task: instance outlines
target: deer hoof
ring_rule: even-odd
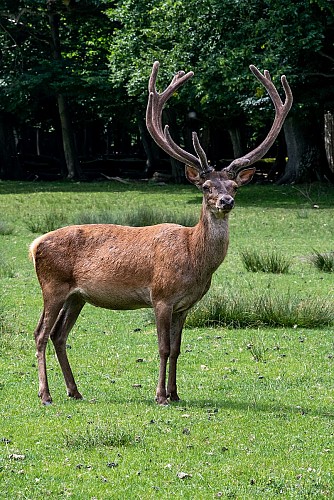
[[[47,406],[53,405],[52,404],[52,398],[49,396],[48,396],[44,398],[40,396],[41,398],[42,405]]]
[[[51,405],[52,403],[52,399],[50,395],[48,393],[44,395],[40,392],[39,391],[38,396],[41,400],[42,405],[47,406]]]
[[[168,406],[169,403],[167,397],[163,396],[157,396],[155,399],[156,403],[161,406]]]
[[[169,400],[175,402],[180,401],[180,399],[177,393],[173,394],[172,393],[169,397]]]
[[[83,396],[76,390],[72,391],[68,391],[68,393],[67,393],[69,397],[76,399],[83,399]]]

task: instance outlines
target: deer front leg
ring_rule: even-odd
[[[160,361],[159,376],[156,392],[156,402],[161,405],[168,405],[166,386],[166,369],[168,360],[170,353],[170,335],[172,316],[172,307],[162,303],[158,303],[155,307],[155,313],[157,330]]]
[[[172,401],[179,401],[180,399],[177,392],[176,376],[177,368],[177,362],[180,352],[180,348],[182,332],[183,326],[186,318],[187,312],[183,312],[181,313],[174,313],[172,316],[172,321],[170,339],[169,372],[167,390],[167,397]]]

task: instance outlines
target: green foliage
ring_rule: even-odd
[[[6,277],[11,278],[15,276],[15,272],[14,265],[11,263],[6,259],[6,261],[1,255],[0,257],[0,278],[4,278]]]
[[[242,261],[247,271],[256,272],[262,272],[278,274],[283,274],[288,272],[291,265],[291,259],[286,258],[281,252],[275,251],[270,251],[262,252],[257,249],[256,250],[250,249],[246,249],[241,252]]]
[[[187,318],[187,325],[190,327],[223,326],[242,328],[261,326],[299,327],[312,328],[334,324],[334,314],[331,301],[312,297],[304,298],[294,297],[289,293],[268,292],[249,295],[240,290],[238,293],[220,292],[209,293],[201,302],[196,305]]]
[[[6,1],[2,11],[0,42],[2,49],[0,76],[0,111],[14,115],[17,122],[29,123],[46,131],[58,126],[56,104],[56,96],[60,92],[66,97],[70,107],[72,121],[81,127],[86,123],[101,121],[105,124],[120,122],[126,129],[135,130],[136,120],[143,120],[147,96],[147,83],[153,61],[160,60],[159,88],[163,88],[177,70],[194,70],[196,76],[187,86],[187,90],[178,92],[173,104],[181,116],[186,115],[190,108],[196,112],[198,124],[216,122],[224,129],[247,123],[252,125],[252,133],[247,136],[247,147],[252,147],[257,139],[262,138],[262,129],[272,117],[272,105],[265,91],[249,72],[248,65],[252,63],[270,70],[273,80],[278,85],[281,74],[286,72],[296,100],[292,111],[306,117],[323,113],[324,106],[334,101],[330,64],[334,57],[331,36],[334,25],[332,4],[323,0],[266,1],[158,0],[101,0],[61,1],[28,0],[23,3]],[[59,23],[61,57],[56,60],[50,49],[52,39],[47,8],[52,4]]]
[[[0,220],[0,235],[7,235],[12,234],[14,229],[13,226],[6,221],[2,220]]]
[[[297,107],[310,106],[316,101],[315,94],[320,94],[326,86],[327,98],[331,90],[322,79],[319,90],[314,83],[317,74],[321,79],[320,72],[328,73],[326,57],[319,55],[325,46],[330,50],[327,41],[333,22],[329,13],[331,6],[322,4],[320,9],[316,2],[306,1],[283,2],[233,1],[214,2],[207,0],[181,2],[173,0],[154,2],[128,0],[117,3],[109,12],[110,18],[120,26],[115,30],[110,58],[112,77],[115,86],[126,85],[128,94],[143,100],[142,95],[152,63],[157,58],[162,64],[160,83],[168,79],[177,69],[194,70],[196,75],[195,82],[187,87],[187,96],[181,99],[194,103],[195,95],[197,110],[210,115],[219,113],[221,118],[241,117],[243,108],[249,115],[253,123],[258,125],[263,122],[266,110],[272,111],[270,102],[263,89],[253,78],[248,69],[250,63],[269,69],[275,82],[285,72],[298,96]],[[308,92],[312,86],[312,103]],[[249,90],[254,86],[254,96]]]
[[[27,227],[32,233],[41,234],[58,229],[59,227],[67,225],[65,221],[65,217],[63,213],[58,211],[51,211],[45,214],[36,216],[31,216],[24,221]]]
[[[52,5],[59,20],[62,60],[55,60],[51,51],[51,32],[48,15],[47,4],[44,0],[27,0],[23,8],[15,2],[8,5],[2,13],[2,29],[0,33],[0,39],[3,50],[2,65],[0,76],[2,82],[0,100],[0,110],[20,114],[21,120],[29,121],[47,128],[51,118],[56,94],[61,92],[70,97],[74,104],[73,111],[81,114],[81,119],[98,115],[99,117],[108,110],[108,102],[105,98],[109,89],[108,81],[107,56],[111,26],[105,12],[108,2],[91,0],[79,3],[69,2],[72,8],[65,8],[65,2],[57,0]],[[89,109],[84,108],[88,105]]]
[[[118,224],[132,226],[147,226],[167,222],[172,222],[186,226],[193,226],[197,221],[196,217],[192,214],[187,213],[183,214],[176,213],[172,211],[158,210],[148,206],[140,205],[138,207],[123,211],[117,211],[89,212],[85,212],[77,214],[74,220],[74,224],[84,224],[101,223]]]
[[[64,435],[64,447],[71,449],[86,449],[104,446],[107,447],[118,447],[127,446],[135,443],[135,436],[131,435],[129,431],[121,428],[112,422],[104,422],[98,425],[91,423],[85,429],[80,429],[76,432],[65,430]]]
[[[311,261],[315,266],[315,267],[321,271],[326,272],[334,272],[334,251],[333,251],[326,253],[321,253],[317,251],[313,250],[315,251],[311,257]]]

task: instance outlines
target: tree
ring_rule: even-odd
[[[179,109],[189,109],[190,103],[195,103],[197,117],[201,118],[203,133],[219,120],[228,131],[233,142],[235,152],[240,151],[244,144],[248,147],[261,136],[261,130],[272,115],[272,108],[263,90],[252,78],[247,66],[251,62],[262,68],[269,68],[275,81],[285,72],[294,90],[295,104],[285,128],[289,162],[281,182],[299,182],[324,175],[319,168],[325,147],[322,143],[324,103],[333,100],[333,87],[323,80],[331,76],[326,65],[333,58],[332,33],[334,27],[333,6],[322,0],[274,0],[270,1],[256,0],[215,0],[189,0],[185,2],[170,0],[154,2],[126,0],[118,2],[116,8],[110,12],[111,18],[120,25],[115,35],[111,53],[112,76],[115,87],[125,81],[125,87],[129,95],[134,96],[142,103],[142,93],[153,59],[159,59],[162,64],[161,78],[178,68],[195,70],[196,78],[193,84],[187,87],[187,97],[183,93],[179,99]],[[245,118],[257,133],[245,137],[244,130]]]
[[[0,37],[3,48],[3,66],[1,71],[2,93],[0,100],[0,111],[15,116],[17,124],[30,123],[35,127],[56,128],[61,124],[64,154],[68,178],[76,178],[81,176],[72,127],[74,121],[83,121],[86,117],[94,115],[97,117],[104,113],[108,114],[107,93],[108,86],[107,53],[107,36],[110,32],[111,24],[105,13],[106,7],[114,2],[86,0],[79,3],[69,0],[17,0],[11,3],[7,0],[2,13],[3,21]],[[58,109],[58,117],[54,114],[56,102]]]
[[[101,128],[114,129],[123,137],[134,136],[139,129],[152,172],[159,153],[145,131],[144,120],[147,97],[147,82],[153,61],[157,59],[161,62],[158,84],[162,88],[177,69],[194,70],[195,78],[173,98],[173,111],[166,109],[173,137],[191,151],[191,130],[196,129],[212,163],[245,153],[261,140],[272,120],[273,110],[269,99],[248,70],[249,63],[269,69],[275,84],[279,85],[279,77],[285,72],[293,90],[295,102],[280,139],[270,153],[277,157],[282,174],[279,182],[300,182],[316,178],[330,178],[332,172],[327,166],[323,136],[325,130],[328,159],[333,154],[328,117],[333,113],[334,94],[333,77],[334,50],[332,40],[334,25],[334,4],[325,0],[57,0],[3,0],[0,40],[2,47],[0,74],[0,148],[9,138],[8,147],[1,150],[2,170],[9,163],[20,136],[20,127],[28,123],[40,131],[57,130],[70,118],[75,133],[90,123],[98,123]],[[67,161],[70,178],[79,174],[73,144],[66,124],[63,128],[63,136],[68,138],[62,149],[71,151]],[[183,175],[183,166],[173,162],[174,179],[180,180]],[[289,160],[285,166],[286,148]],[[129,141],[121,140],[128,147]]]

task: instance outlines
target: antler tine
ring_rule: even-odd
[[[165,104],[175,91],[194,75],[192,71],[187,73],[180,71],[175,75],[167,88],[159,94],[156,89],[156,81],[160,62],[156,61],[153,65],[148,87],[149,92],[149,96],[146,114],[146,124],[149,132],[157,144],[168,154],[179,161],[195,168],[201,175],[205,175],[212,168],[208,164],[204,151],[199,145],[200,149],[194,145],[195,150],[198,155],[198,157],[184,150],[173,141],[170,134],[168,124],[163,130],[162,123],[162,111]],[[197,143],[199,144],[198,138]]]
[[[229,166],[224,169],[233,178],[241,168],[247,167],[261,159],[270,148],[276,139],[281,129],[285,119],[292,105],[293,100],[292,91],[284,74],[281,78],[281,82],[285,93],[285,98],[284,105],[277,90],[271,79],[269,71],[265,70],[263,75],[254,65],[250,65],[250,69],[255,76],[262,84],[266,89],[275,107],[275,118],[272,126],[267,136],[259,146],[244,156],[233,160]]]

